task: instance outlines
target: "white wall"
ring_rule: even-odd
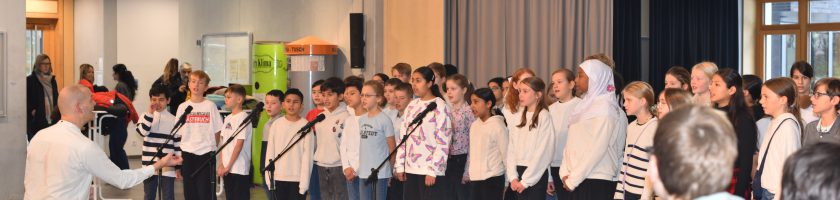
[[[179,39],[180,49],[179,58],[200,67],[201,63],[201,50],[196,44],[196,40],[201,40],[201,34],[227,32],[252,32],[256,41],[292,41],[309,35],[313,35],[338,45],[340,52],[336,60],[337,65],[336,76],[345,76],[350,74],[349,61],[349,12],[364,12],[366,16],[367,61],[364,76],[369,78],[374,72],[381,72],[382,42],[377,42],[376,37],[382,38],[381,29],[381,16],[378,22],[375,18],[382,9],[383,0],[180,0],[179,17],[180,24]]]
[[[179,22],[178,17],[179,4],[177,0],[146,0],[142,1],[130,0],[116,0],[116,61],[126,65],[138,81],[138,90],[134,101],[134,105],[138,112],[145,112],[148,108],[149,103],[148,92],[152,83],[160,76],[167,61],[171,58],[177,58],[179,50],[178,39]],[[142,139],[135,133],[133,125],[129,125],[129,136],[125,147],[128,155],[141,155]],[[106,77],[110,78],[111,69],[107,68],[108,73]]]
[[[7,36],[6,62],[4,66],[0,66],[6,70],[5,80],[0,86],[7,86],[7,95],[0,98],[6,98],[8,115],[0,118],[0,129],[4,138],[0,140],[0,167],[3,171],[3,179],[0,183],[0,199],[22,199],[24,190],[23,184],[26,150],[26,120],[25,116],[26,98],[25,93],[26,87],[25,75],[27,74],[25,68],[25,1],[17,0],[0,0],[0,31],[6,32]]]

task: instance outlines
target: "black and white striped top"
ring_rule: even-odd
[[[180,144],[181,136],[180,134],[176,134],[172,140],[165,144],[163,144],[166,141],[176,122],[175,116],[164,109],[162,112],[144,113],[137,125],[136,129],[143,139],[142,165],[145,166],[154,164],[155,162],[169,153],[173,153],[180,156],[181,154]],[[171,177],[175,177],[175,168],[168,167],[163,169],[163,176]],[[151,160],[160,145],[163,145],[163,152],[152,162]]]

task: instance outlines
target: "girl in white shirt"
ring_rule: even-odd
[[[506,161],[506,173],[510,186],[507,194],[514,195],[515,199],[544,200],[546,196],[548,177],[547,169],[553,157],[554,133],[554,129],[547,106],[543,100],[545,92],[545,83],[537,77],[530,77],[521,81],[519,87],[519,98],[522,108],[520,121],[514,124],[509,124],[510,130],[510,136]]]
[[[521,81],[527,78],[536,76],[535,74],[531,69],[525,68],[518,68],[511,77],[509,82],[513,88],[509,89],[505,97],[504,106],[501,111],[502,115],[505,117],[506,123],[510,125],[514,124],[518,124],[520,122],[521,110],[520,102],[518,98],[519,89]]]
[[[413,91],[419,98],[411,101],[405,111],[405,116],[400,129],[400,135],[406,135],[410,133],[409,138],[402,146],[398,148],[395,166],[396,175],[399,180],[404,181],[404,196],[406,200],[418,199],[437,199],[444,198],[443,190],[437,182],[445,175],[446,166],[451,138],[450,128],[449,107],[442,98],[435,81],[435,75],[429,67],[420,67],[411,74],[411,80]],[[421,125],[410,124],[432,103],[436,103],[436,108],[425,115],[421,121]],[[408,132],[412,129],[416,129],[414,133]]]
[[[652,113],[652,107],[651,105],[654,101],[653,89],[649,84],[639,81],[634,81],[627,85],[623,91],[624,105],[627,115],[636,116],[637,119],[629,124],[627,128],[627,136],[624,151],[623,163],[620,169],[619,181],[616,188],[614,199],[652,199],[653,188],[648,179],[649,155],[647,148],[653,145],[653,139],[658,124],[657,119]]]
[[[596,59],[590,59],[580,64],[576,81],[577,87],[583,95],[581,101],[572,113],[567,142],[559,174],[563,180],[565,189],[571,192],[570,199],[609,199],[613,198],[621,162],[626,132],[627,120],[623,111],[619,108],[612,70],[609,66]]]
[[[755,199],[762,200],[779,199],[781,190],[782,169],[786,158],[801,147],[801,119],[797,102],[798,98],[794,81],[789,78],[783,77],[768,80],[762,88],[760,102],[764,109],[765,113],[773,117],[766,136],[764,137],[759,149],[758,160],[758,166],[753,183],[753,192]]]
[[[553,92],[559,101],[551,103],[548,109],[551,116],[555,132],[554,154],[553,159],[550,165],[550,177],[548,187],[548,194],[556,195],[558,199],[564,199],[568,197],[569,193],[563,189],[562,182],[558,173],[563,156],[563,150],[565,149],[569,126],[569,117],[575,107],[580,102],[580,98],[574,96],[575,78],[573,72],[565,68],[561,68],[552,73],[552,88]]]
[[[508,137],[507,128],[503,117],[498,115],[494,116],[491,111],[495,107],[496,99],[492,90],[487,88],[482,88],[475,91],[471,97],[472,104],[470,107],[473,113],[478,118],[471,124],[470,135],[470,155],[467,166],[468,176],[470,182],[470,195],[473,199],[502,200],[505,185],[505,180],[504,176],[505,168],[504,161],[507,153]]]
[[[711,106],[709,86],[712,78],[714,74],[718,71],[718,67],[715,63],[706,61],[707,62],[701,62],[693,66],[691,72],[691,90],[694,95],[694,102],[699,105]]]

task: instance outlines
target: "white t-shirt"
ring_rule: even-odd
[[[819,116],[813,112],[813,106],[809,106],[809,107],[800,109],[800,115],[803,121],[802,123],[805,124],[815,121],[819,119]]]
[[[367,114],[357,117],[361,135],[360,148],[359,169],[356,169],[357,173],[360,178],[367,178],[371,173],[370,169],[375,168],[389,155],[390,151],[388,145],[388,137],[394,137],[394,130],[391,118],[380,112],[375,116],[371,117]],[[378,177],[379,179],[391,177],[391,166],[388,161],[379,172]]]
[[[249,124],[237,135],[233,141],[221,150],[222,155],[220,164],[230,168],[230,173],[242,175],[249,175],[251,156],[251,138],[252,128]],[[224,142],[231,138],[244,119],[246,119],[248,114],[244,111],[239,113],[230,115],[224,120],[224,126],[221,132],[221,138],[220,142],[224,145]],[[234,162],[233,166],[227,166],[235,149],[235,146],[238,140],[244,140],[242,148]]]
[[[197,155],[202,155],[215,150],[216,146],[215,134],[222,130],[222,118],[215,104],[211,101],[205,99],[204,101],[196,103],[188,100],[179,105],[175,119],[179,119],[188,105],[193,107],[192,112],[186,117],[186,122],[178,132],[182,135],[181,146],[182,151]]]

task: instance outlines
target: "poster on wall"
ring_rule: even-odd
[[[202,68],[210,77],[211,81],[209,86],[226,86],[232,83],[244,85],[246,86],[251,84],[251,62],[252,34],[245,32],[239,32],[237,33],[221,33],[203,34],[201,43],[202,51]]]

